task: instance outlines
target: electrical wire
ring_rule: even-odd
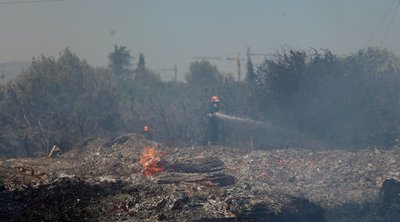
[[[397,0],[393,0],[392,3],[388,9],[385,13],[378,25],[375,29],[373,33],[371,35],[367,43],[367,46],[369,46],[373,38],[380,28],[384,22],[386,18],[389,13],[393,8],[394,5]]]
[[[68,1],[70,0],[32,0],[28,1],[28,0],[27,1],[23,0],[18,0],[20,1],[8,1],[0,2],[0,5],[3,5],[18,4],[35,3],[40,3],[51,2],[55,2]]]
[[[396,6],[394,10],[394,12],[389,23],[387,27],[384,35],[380,45],[379,47],[382,47],[384,40],[385,40],[390,28],[397,13],[398,8],[400,4],[400,0],[398,0],[398,4]]]

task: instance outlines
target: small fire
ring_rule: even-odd
[[[143,174],[147,176],[154,175],[152,174],[162,172],[165,170],[164,169],[161,165],[160,167],[161,157],[162,156],[159,152],[158,153],[154,147],[145,147],[142,152],[142,154],[139,162],[144,168]]]

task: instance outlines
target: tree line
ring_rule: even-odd
[[[58,58],[42,56],[33,59],[31,66],[12,81],[0,87],[0,152],[2,156],[29,156],[46,153],[55,144],[66,150],[88,138],[103,136],[113,137],[130,132],[140,132],[144,125],[149,125],[156,140],[170,146],[204,145],[207,126],[206,116],[211,96],[218,95],[221,100],[221,112],[244,119],[249,118],[263,123],[258,125],[251,122],[238,122],[222,120],[220,126],[220,145],[253,148],[306,147],[314,146],[352,148],[364,148],[368,146],[393,146],[398,139],[400,119],[399,87],[400,79],[400,58],[386,49],[367,48],[345,56],[338,56],[327,50],[306,50],[282,49],[255,67],[249,61],[247,65],[247,80],[239,82],[219,71],[217,67],[204,60],[191,63],[184,82],[162,81],[159,74],[147,68],[144,55],[140,53],[136,67],[132,65],[133,56],[126,47],[115,45],[113,51],[108,54],[109,67],[94,67],[79,58],[67,48],[62,51]]]

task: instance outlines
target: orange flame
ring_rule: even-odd
[[[153,175],[155,173],[163,172],[164,170],[164,168],[158,164],[161,162],[161,155],[156,151],[154,147],[145,147],[142,152],[142,154],[139,162],[144,168],[143,174],[147,176]]]

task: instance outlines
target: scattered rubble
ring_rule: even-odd
[[[163,146],[136,134],[128,134],[114,139],[98,138],[86,140],[70,151],[62,154],[58,157],[46,157],[0,160],[0,201],[3,206],[0,210],[0,217],[8,221],[205,221],[392,221],[400,217],[400,164],[399,159],[400,149],[380,150],[375,148],[356,151],[334,150],[281,149],[271,150],[247,150],[217,146],[173,148]],[[154,155],[143,150],[147,147],[153,147],[157,157],[143,158],[144,153]]]

